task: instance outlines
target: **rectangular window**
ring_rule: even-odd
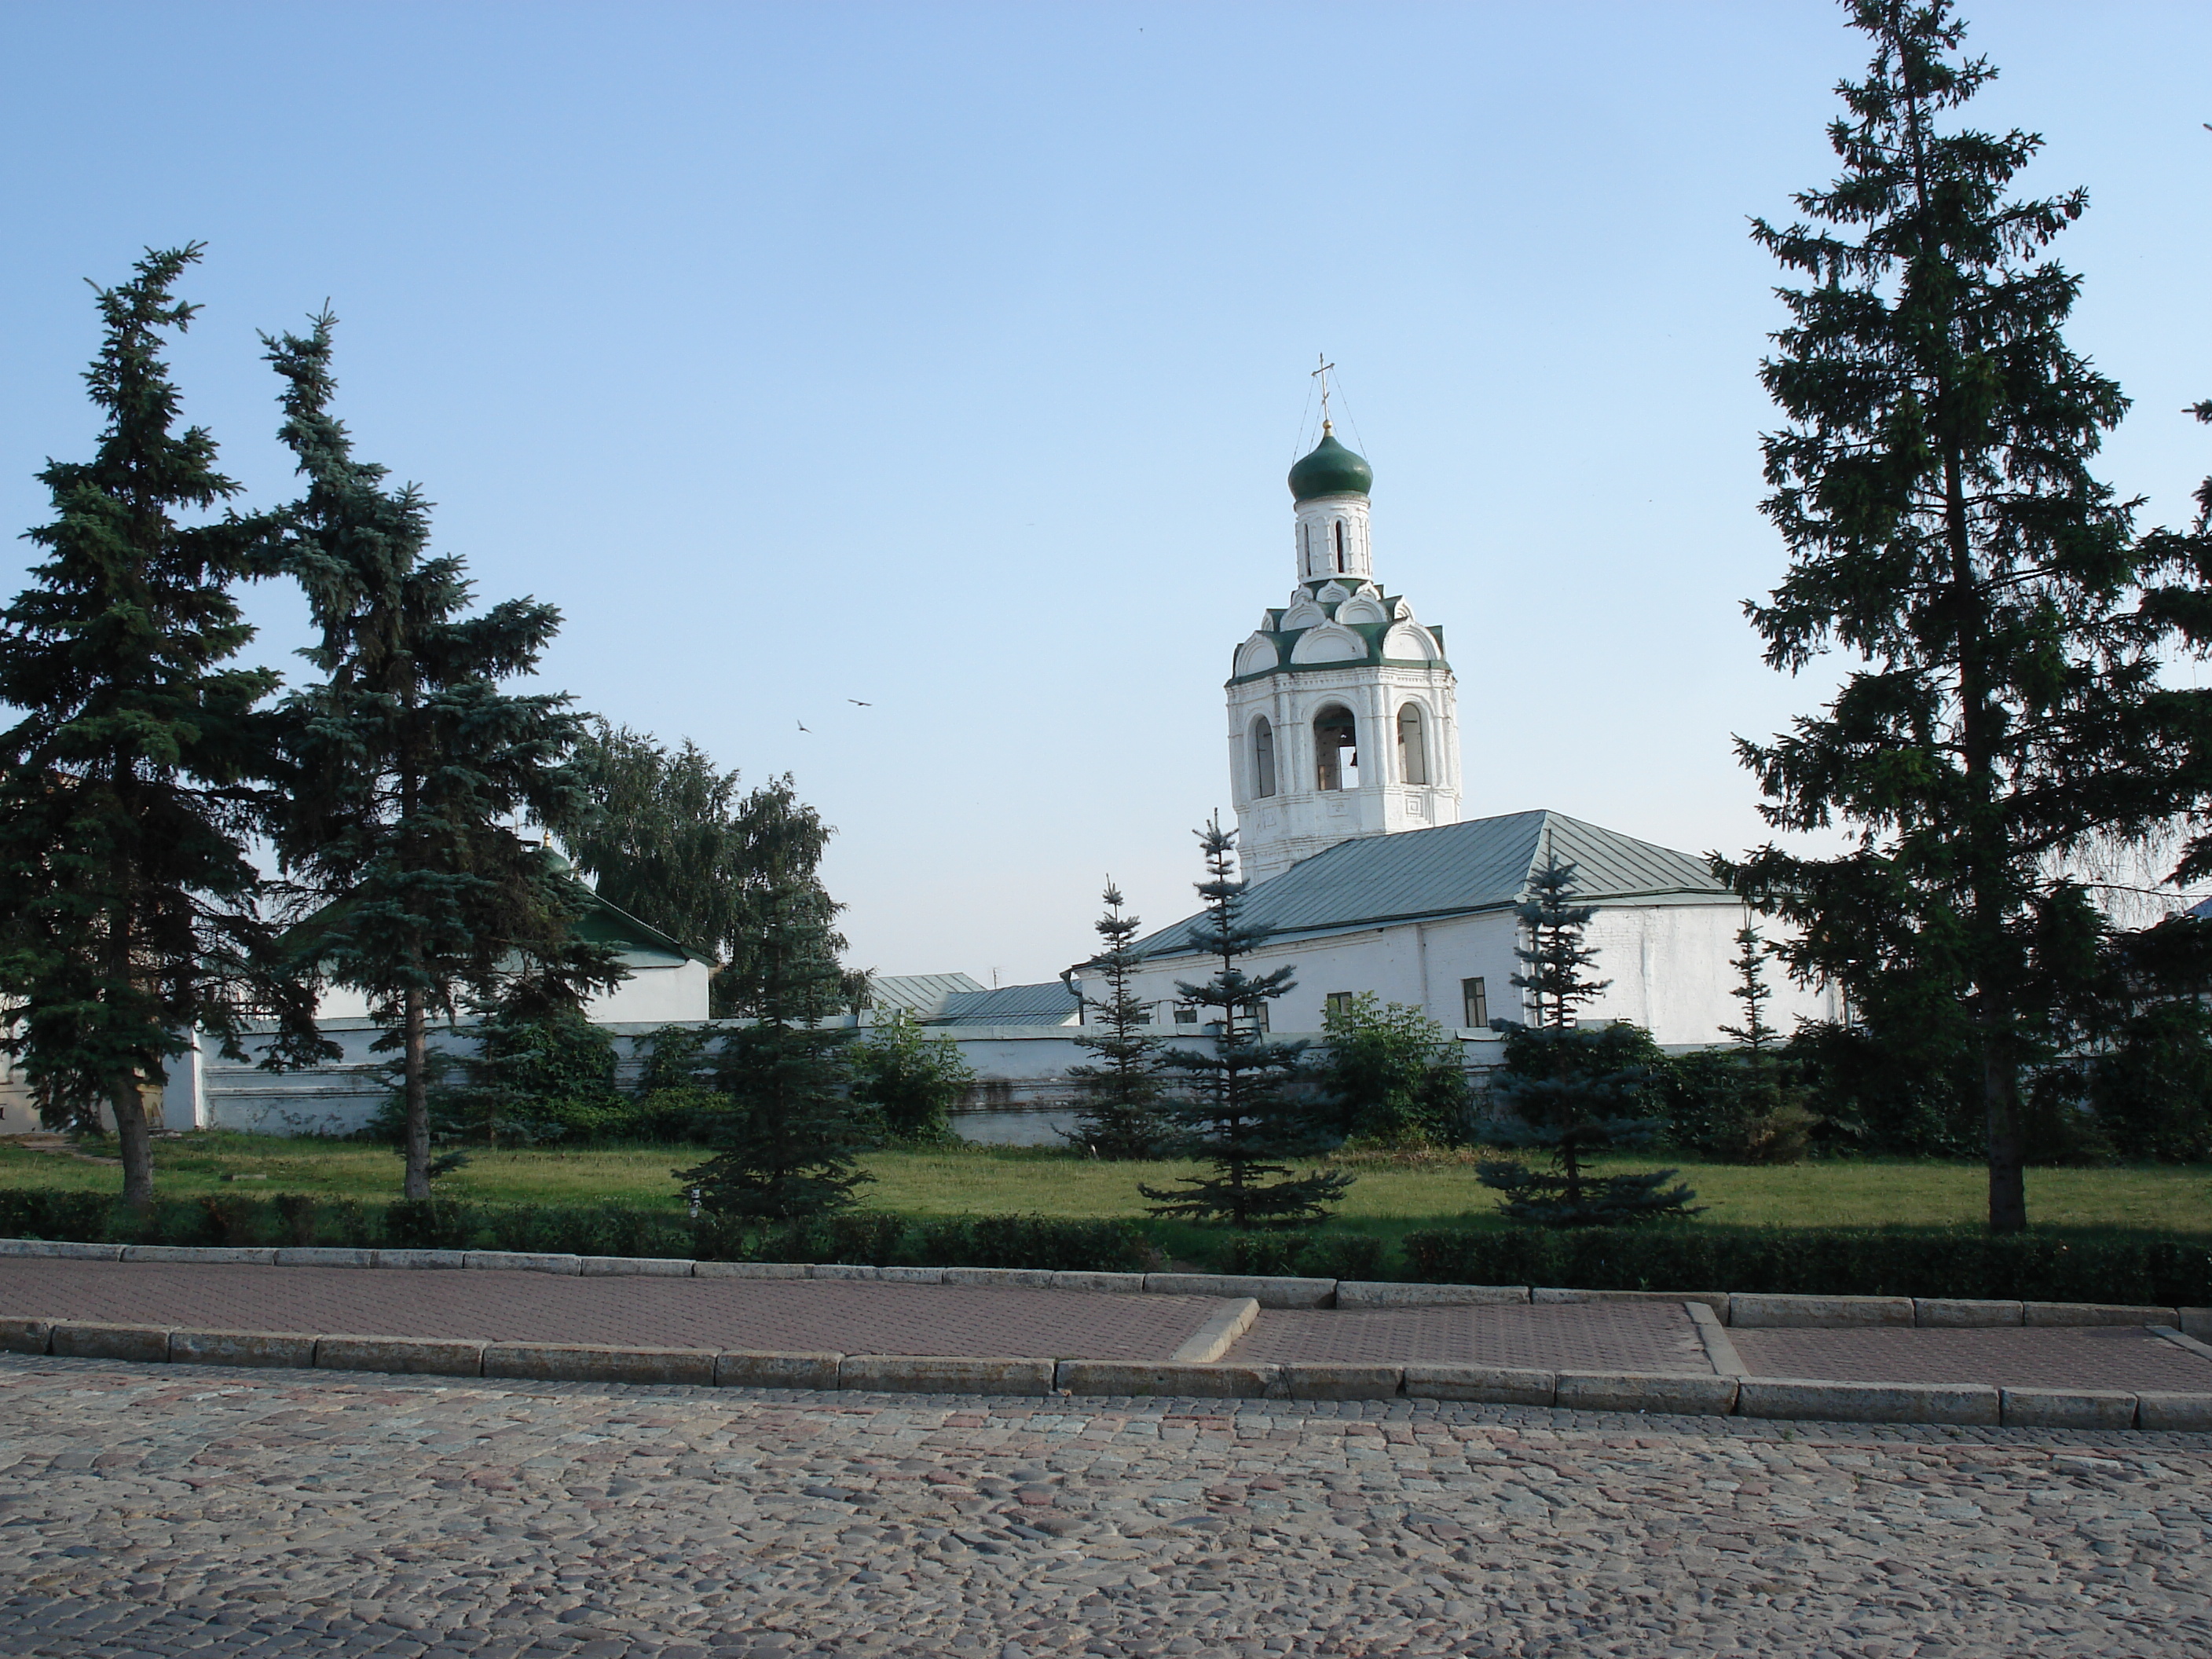
[[[1332,992],[1326,994],[1325,1002],[1327,1013],[1333,1016],[1348,1015],[1351,1012],[1355,994],[1349,992]]]
[[[1472,1028],[1486,1028],[1489,1024],[1486,982],[1483,977],[1462,979],[1463,1020],[1465,1026]]]
[[[1249,1018],[1255,1030],[1266,1033],[1269,1029],[1268,1003],[1265,1000],[1255,1000],[1243,1005],[1241,1012]]]
[[[1154,1023],[1155,1014],[1153,1008],[1148,1006],[1139,1008],[1134,1021],[1135,1024],[1149,1026]]]
[[[1177,1005],[1173,1011],[1173,1022],[1177,1024],[1194,1024],[1197,1023],[1198,1014],[1195,1006],[1188,1005]]]

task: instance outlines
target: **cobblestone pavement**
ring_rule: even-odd
[[[88,1261],[40,1258],[0,1258],[0,1312],[33,1317],[323,1334],[856,1353],[1165,1359],[1223,1304],[1215,1298],[850,1281],[573,1276],[517,1271],[379,1269]]]
[[[1778,1659],[1992,1655],[2179,1656],[2212,1650],[2212,1436],[1884,1428],[1636,1418],[1406,1401],[1346,1404],[974,1399],[370,1379],[0,1357],[0,1651],[26,1659],[388,1655],[410,1659],[794,1659],[802,1653],[1029,1659],[1048,1655],[1692,1655],[1755,1650]]]

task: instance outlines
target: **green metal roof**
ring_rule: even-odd
[[[1078,997],[1063,981],[955,993],[947,998],[940,1010],[922,1023],[933,1026],[1061,1025],[1075,1018],[1079,1007]]]
[[[1535,811],[1343,842],[1249,889],[1243,920],[1281,937],[1325,933],[1393,922],[1448,917],[1509,907],[1524,898],[1530,876],[1549,854],[1578,866],[1578,896],[1588,902],[1725,902],[1733,896],[1702,860],[1547,811]],[[1133,949],[1146,958],[1187,954],[1202,916],[1192,916],[1139,940]]]
[[[884,1013],[902,1012],[922,1019],[937,1012],[951,996],[983,991],[985,988],[967,974],[957,972],[939,975],[876,975],[870,980],[866,1006]]]
[[[1316,448],[1292,465],[1287,481],[1295,501],[1328,495],[1347,494],[1367,495],[1372,488],[1373,472],[1369,462],[1326,432]]]

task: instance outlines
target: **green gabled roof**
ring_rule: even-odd
[[[574,927],[577,935],[588,942],[619,951],[650,954],[666,954],[712,964],[714,959],[684,945],[680,941],[628,913],[579,881],[578,886],[586,896],[586,903]]]
[[[1524,899],[1531,873],[1550,855],[1578,866],[1577,897],[1588,902],[1723,902],[1733,896],[1700,859],[1547,811],[1535,811],[1343,842],[1249,889],[1243,919],[1282,939],[1402,921],[1454,916],[1510,907]],[[1203,915],[1186,919],[1138,941],[1133,949],[1146,958],[1188,953]]]
[[[933,1026],[1060,1026],[1074,1019],[1080,1006],[1077,994],[1062,981],[957,992],[948,997],[939,1010],[922,1023]]]

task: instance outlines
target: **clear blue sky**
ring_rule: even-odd
[[[85,279],[118,280],[143,245],[208,241],[188,289],[206,308],[176,360],[189,402],[258,504],[291,488],[254,331],[293,326],[328,296],[342,318],[343,408],[366,454],[423,483],[487,597],[534,592],[568,615],[546,678],[616,721],[701,743],[755,780],[787,769],[841,832],[827,869],[860,966],[1036,980],[1083,955],[1108,871],[1156,924],[1188,909],[1195,824],[1227,798],[1220,688],[1233,647],[1293,577],[1284,470],[1310,432],[1307,371],[1322,349],[1341,366],[1353,441],[1374,462],[1377,572],[1448,632],[1461,686],[1468,817],[1546,805],[1692,851],[1744,847],[1761,832],[1729,734],[1769,732],[1822,690],[1765,672],[1736,605],[1778,578],[1782,550],[1759,515],[1757,360],[1778,312],[1745,221],[1828,176],[1832,86],[1867,55],[1826,0],[1727,3],[616,4],[72,4],[0,9],[1,521],[38,522],[43,458],[83,454],[94,425],[76,378],[96,337]],[[2212,393],[2212,7],[1980,0],[1972,38],[2004,71],[1977,117],[2048,136],[2033,188],[2089,187],[2094,208],[2063,253],[2088,280],[2075,337],[2137,400],[2108,453],[2107,476],[2178,522],[2212,444],[2179,410]],[[297,603],[273,588],[252,599],[270,661],[300,643]]]

